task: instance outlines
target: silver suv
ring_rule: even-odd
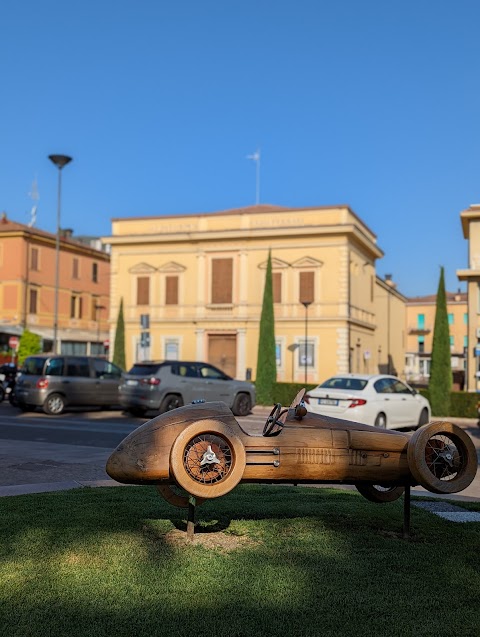
[[[58,355],[36,355],[25,358],[15,385],[15,394],[17,405],[22,411],[32,411],[40,405],[46,413],[52,415],[59,415],[69,406],[99,406],[106,409],[119,405],[119,394],[118,389],[123,373],[119,367],[101,357]]]
[[[152,360],[135,364],[125,376],[119,389],[120,403],[124,409],[134,415],[143,415],[150,410],[162,413],[198,400],[225,402],[236,416],[246,416],[255,404],[255,388],[252,383],[233,379],[217,368],[207,363],[176,361],[156,362]]]

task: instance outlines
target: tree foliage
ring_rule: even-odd
[[[431,363],[429,386],[430,400],[433,414],[437,416],[448,416],[450,411],[450,394],[452,387],[452,377],[449,328],[443,267],[441,267],[440,277],[437,294]]]
[[[19,344],[17,356],[17,364],[20,366],[28,356],[40,353],[42,351],[41,340],[40,336],[28,330],[24,330],[19,340]]]
[[[271,256],[270,251],[268,257],[261,316],[259,332],[259,340],[257,360],[256,383],[257,404],[271,404],[274,402],[273,397],[274,388],[276,381],[276,354],[274,320],[272,272]]]
[[[126,366],[125,355],[125,331],[123,311],[123,298],[121,298],[118,316],[117,321],[114,346],[113,362],[117,365],[122,369],[125,370]]]

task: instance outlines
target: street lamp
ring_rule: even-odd
[[[53,345],[53,351],[56,355],[58,352],[58,309],[59,287],[59,265],[60,243],[60,229],[61,207],[61,174],[63,167],[73,160],[71,157],[64,155],[49,155],[49,159],[57,166],[58,170],[57,216],[56,242],[55,253],[55,285],[54,308],[54,322]]]
[[[302,304],[305,308],[305,336],[304,357],[305,379],[305,386],[307,383],[307,365],[308,359],[307,354],[308,348],[307,350],[308,344],[308,308],[312,301],[302,301]]]
[[[101,342],[100,341],[100,327],[99,312],[106,309],[106,307],[102,305],[95,305],[96,314],[97,328],[97,343]]]

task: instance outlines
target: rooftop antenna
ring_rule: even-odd
[[[256,205],[259,205],[260,201],[260,157],[261,159],[260,151],[259,147],[252,155],[248,155],[247,158],[253,160],[256,164]]]
[[[28,196],[32,199],[33,203],[30,213],[30,222],[28,223],[28,227],[33,227],[36,222],[36,216],[38,204],[39,196],[37,184],[37,178],[35,174],[31,189]]]

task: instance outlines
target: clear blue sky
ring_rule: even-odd
[[[440,265],[445,266],[448,290],[460,288],[455,269],[467,267],[467,243],[462,237],[459,211],[480,200],[480,2],[476,0],[267,0],[41,0],[10,0],[1,6],[0,206],[13,220],[29,223],[31,181],[37,176],[39,195],[37,227],[55,232],[57,170],[46,158],[51,153],[71,154],[75,160],[63,170],[62,227],[72,227],[76,234],[110,235],[112,217],[207,212],[250,205],[255,202],[255,164],[245,157],[261,147],[261,202],[295,207],[347,203],[373,229],[386,256],[376,263],[379,276],[390,273],[406,296],[436,293]]]

